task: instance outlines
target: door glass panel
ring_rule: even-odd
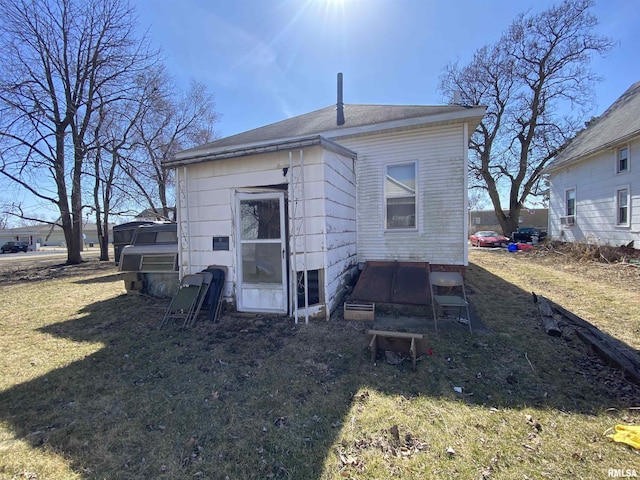
[[[242,245],[242,255],[243,281],[247,283],[269,283],[282,284],[282,274],[281,243],[246,243]]]
[[[242,240],[272,239],[281,239],[280,222],[279,199],[259,199],[257,200],[241,200],[241,236]]]

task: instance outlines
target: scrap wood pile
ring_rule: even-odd
[[[640,354],[615,338],[603,332],[590,323],[569,311],[532,292],[533,300],[537,305],[545,331],[552,336],[562,336],[561,324],[568,327],[586,344],[608,364],[622,371],[625,377],[640,386]],[[557,322],[559,317],[561,321]]]

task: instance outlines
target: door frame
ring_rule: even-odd
[[[288,313],[289,298],[288,283],[288,256],[287,243],[288,245],[286,210],[286,194],[282,191],[265,190],[253,193],[236,191],[235,195],[236,213],[235,217],[237,242],[236,255],[237,275],[236,284],[237,311],[252,312],[259,312]],[[276,284],[253,284],[244,281],[242,254],[243,245],[256,243],[271,244],[280,244],[282,276],[282,307],[248,307],[244,306],[243,291],[243,285],[262,285],[258,288],[267,289],[264,285],[278,285]],[[257,200],[277,199],[279,203],[280,237],[279,242],[275,239],[253,240],[242,240],[241,217],[242,213],[241,202],[248,199]]]

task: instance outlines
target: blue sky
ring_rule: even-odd
[[[334,104],[336,99],[336,73],[344,72],[344,103],[395,104],[437,104],[446,103],[437,90],[438,77],[446,63],[457,60],[465,64],[478,47],[495,42],[517,14],[524,11],[539,12],[558,2],[543,0],[534,1],[496,0],[251,0],[134,0],[142,29],[146,27],[154,45],[162,48],[169,71],[184,85],[192,78],[204,83],[216,97],[217,111],[222,115],[215,131],[220,138]],[[594,58],[592,67],[604,80],[599,84],[592,114],[599,114],[632,84],[640,79],[640,4],[635,0],[600,0],[592,12],[599,18],[599,32],[616,40],[616,46],[606,58]]]
[[[129,0],[137,10],[140,29],[148,33],[154,46],[162,49],[166,65],[179,84],[186,87],[191,78],[204,83],[215,96],[220,119],[215,129],[217,137],[227,136],[335,104],[336,98],[336,73],[344,73],[344,102],[349,103],[378,104],[440,104],[449,102],[437,92],[438,77],[446,64],[458,60],[464,65],[479,47],[495,42],[519,12],[540,12],[559,2],[548,0],[176,0]],[[617,46],[604,58],[595,58],[591,66],[604,80],[598,85],[591,115],[600,114],[632,84],[640,80],[640,3],[636,0],[597,0],[593,12],[599,20],[598,32],[615,40]],[[50,205],[36,202],[2,177],[0,187],[5,192],[0,198],[4,202],[17,201],[52,220],[60,214]]]

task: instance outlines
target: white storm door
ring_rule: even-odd
[[[238,310],[250,312],[268,312],[287,313],[286,249],[284,203],[284,193],[262,193],[258,194],[240,193],[237,195],[238,235],[239,242],[238,255]]]

